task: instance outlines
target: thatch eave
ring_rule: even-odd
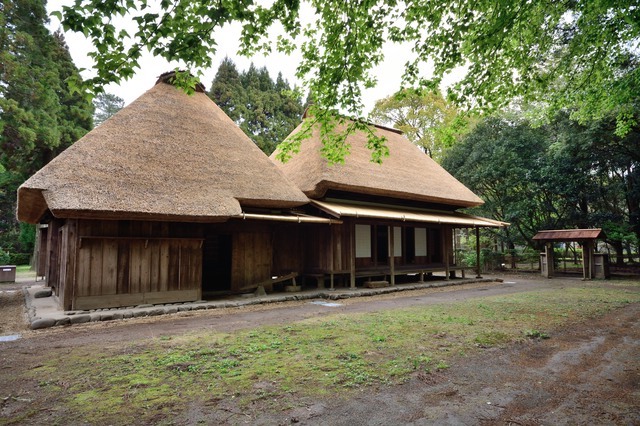
[[[16,216],[19,221],[33,224],[37,224],[49,208],[40,188],[30,188],[23,185],[18,188],[18,204],[16,210]]]
[[[302,190],[310,199],[323,199],[326,195],[328,191],[333,190],[353,193],[367,195],[374,197],[383,197],[411,201],[448,205],[455,206],[459,208],[467,208],[476,207],[485,204],[483,200],[474,201],[460,200],[453,200],[449,198],[430,196],[426,196],[407,191],[382,190],[377,188],[371,188],[359,186],[349,185],[338,182],[323,180],[318,183],[312,190]]]
[[[197,216],[141,212],[123,211],[108,211],[86,210],[70,210],[58,209],[50,211],[53,216],[60,219],[80,219],[103,220],[128,220],[151,221],[174,222],[214,223],[225,222],[233,216]]]

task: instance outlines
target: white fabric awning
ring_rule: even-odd
[[[311,203],[325,212],[337,218],[346,216],[348,217],[397,220],[401,221],[443,224],[461,227],[502,227],[510,225],[508,223],[462,213],[431,210],[409,209],[396,208],[395,206],[369,205],[350,204],[332,201],[323,201],[311,200]]]

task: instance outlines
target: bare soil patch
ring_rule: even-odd
[[[5,289],[0,286],[0,336],[22,333],[28,329],[26,320],[24,296],[21,289]]]

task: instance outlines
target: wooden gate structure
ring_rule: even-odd
[[[554,264],[554,256],[553,243],[560,242],[578,242],[582,247],[583,275],[583,279],[602,278],[609,278],[609,273],[608,256],[604,254],[595,253],[595,240],[607,238],[603,231],[598,228],[592,229],[581,229],[547,230],[539,231],[532,239],[544,243],[545,251],[540,254],[541,270],[541,274],[547,278],[551,278],[555,275]]]

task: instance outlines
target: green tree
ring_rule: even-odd
[[[238,122],[244,113],[245,107],[245,90],[241,81],[239,72],[234,62],[230,58],[225,57],[219,66],[208,94],[211,99],[234,121]]]
[[[526,123],[504,118],[492,117],[481,122],[459,143],[453,146],[447,153],[443,161],[443,167],[480,196],[486,203],[477,210],[483,214],[512,224],[500,234],[511,250],[518,244],[533,244],[531,239],[538,229],[556,228],[557,218],[553,209],[540,208],[552,194],[540,192],[537,184],[541,165],[546,164],[545,156],[548,146],[548,142],[542,129],[533,129]]]
[[[459,114],[457,108],[452,103],[445,100],[440,92],[419,91],[411,89],[403,89],[395,94],[377,101],[369,117],[373,121],[381,124],[390,125],[404,132],[407,138],[422,149],[428,156],[440,161],[444,152],[456,141],[467,128],[468,121]]]
[[[271,78],[266,67],[258,68],[251,64],[249,69],[240,73],[231,59],[225,58],[221,64],[212,83],[209,95],[213,101],[221,107],[258,146],[262,150],[269,155],[274,151],[276,146],[298,125],[304,111],[301,99],[282,76],[278,75],[275,81]]]
[[[210,68],[218,38],[212,33],[230,23],[241,25],[240,53],[250,55],[257,51],[270,52],[273,48],[287,53],[299,48],[302,57],[297,69],[298,77],[304,80],[314,96],[314,108],[328,110],[314,115],[328,130],[336,119],[335,111],[340,110],[356,118],[362,112],[362,90],[377,83],[372,70],[381,62],[390,43],[406,43],[414,47],[412,56],[407,59],[404,77],[406,83],[437,90],[445,76],[460,67],[467,67],[466,76],[452,86],[449,93],[458,103],[486,110],[497,110],[515,98],[542,102],[552,113],[568,106],[583,123],[610,115],[616,116],[616,131],[623,137],[635,123],[632,104],[639,91],[638,46],[640,39],[640,9],[636,0],[562,1],[551,0],[509,1],[480,0],[476,1],[448,0],[436,3],[424,0],[401,2],[383,0],[343,1],[307,1],[275,0],[267,5],[257,0],[229,1],[204,0],[195,3],[190,0],[162,1],[158,7],[145,0],[117,1],[77,0],[73,6],[63,7],[60,15],[65,29],[85,33],[94,43],[97,75],[89,84],[102,86],[131,76],[138,67],[142,52],[146,49],[169,60],[184,61],[191,70]],[[131,34],[115,25],[115,16],[128,15],[137,25]],[[325,139],[325,150],[347,152],[343,148],[344,138]],[[384,144],[370,136],[375,161],[384,157]],[[425,64],[433,66],[433,75],[424,75],[421,70]],[[275,28],[281,28],[282,34],[272,41],[268,38]],[[283,148],[295,150],[297,145],[291,142]]]
[[[607,242],[613,246],[621,263],[624,248],[628,250],[638,241],[638,212],[640,208],[640,140],[638,129],[634,127],[623,139],[615,134],[615,120],[611,118],[583,125],[569,119],[569,113],[561,113],[547,126],[535,128],[517,115],[488,118],[484,120],[447,153],[443,166],[485,200],[485,205],[478,208],[478,212],[509,222],[513,225],[497,234],[511,249],[517,244],[535,245],[531,239],[539,229],[552,229],[602,227],[608,236]]]
[[[102,92],[97,94],[93,101],[93,103],[95,110],[93,117],[93,122],[96,127],[118,112],[124,107],[124,100],[116,95],[104,92]]]
[[[16,190],[21,183],[92,127],[91,115],[92,111],[91,103],[78,93],[72,94],[64,80],[79,79],[78,71],[73,64],[61,33],[51,34],[46,27],[47,17],[44,2],[33,0],[6,0],[0,6],[0,164],[2,187],[0,194],[0,246],[9,251],[29,252],[32,248],[23,245],[20,241],[28,244],[33,239],[25,235],[20,239],[20,229],[15,217]],[[24,228],[24,232],[33,232],[32,228]]]

